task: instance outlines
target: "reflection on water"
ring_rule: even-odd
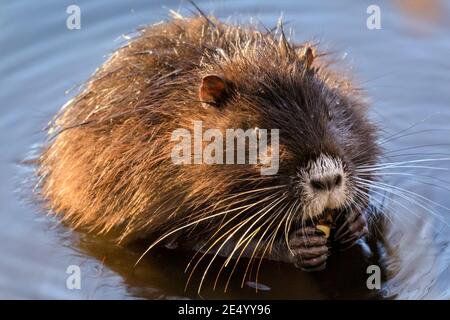
[[[75,91],[66,96],[66,91],[82,83],[120,42],[114,39],[141,26],[167,17],[168,8],[179,8],[180,1],[151,2],[137,1],[76,1],[82,12],[82,29],[70,31],[66,27],[66,9],[74,1],[17,1],[0,4],[0,45],[2,49],[0,64],[0,106],[2,113],[0,120],[0,137],[2,149],[0,156],[0,254],[0,298],[165,298],[195,298],[199,275],[195,275],[185,292],[187,276],[183,270],[193,254],[162,249],[153,252],[135,267],[135,263],[146,243],[130,248],[119,248],[107,242],[67,230],[42,212],[36,204],[28,204],[16,193],[20,179],[31,174],[28,167],[16,165],[26,157],[31,146],[45,139],[40,130]],[[448,55],[450,51],[449,8],[446,1],[409,1],[397,0],[391,5],[381,1],[382,29],[369,31],[366,27],[366,7],[378,1],[288,1],[268,2],[263,5],[253,1],[197,1],[205,11],[212,11],[221,18],[232,16],[245,20],[253,15],[267,25],[274,25],[281,12],[296,31],[297,41],[321,39],[323,48],[346,55],[345,66],[351,67],[372,100],[373,118],[385,131],[386,162],[448,157],[450,153],[448,137],[450,114],[449,70]],[[358,246],[347,252],[332,256],[327,271],[313,274],[300,272],[291,266],[279,263],[264,263],[258,281],[265,286],[255,294],[254,284],[242,286],[238,276],[233,277],[227,292],[223,293],[223,285],[212,291],[210,286],[205,286],[201,297],[212,298],[449,298],[450,261],[449,240],[450,175],[448,162],[411,163],[407,168],[395,168],[385,175],[388,183],[402,189],[394,189],[386,219],[391,224],[385,234],[386,247],[380,247],[382,257],[369,256]],[[387,265],[382,292],[368,290],[366,267],[374,263]],[[66,289],[67,269],[70,265],[79,265],[83,274],[81,290]],[[185,13],[188,4],[181,4]],[[413,122],[418,124],[405,131]]]
[[[340,255],[332,256],[329,263],[332,267],[321,273],[304,273],[290,265],[273,262],[265,262],[257,279],[249,283],[242,284],[242,279],[248,260],[242,259],[237,267],[225,292],[224,292],[230,271],[233,266],[224,271],[219,279],[216,290],[212,290],[214,281],[225,259],[219,257],[209,271],[200,295],[203,298],[225,299],[230,298],[292,299],[355,298],[377,298],[381,295],[375,291],[368,290],[366,286],[366,269],[368,265],[380,263],[374,258],[366,258],[360,248],[356,247]],[[198,298],[198,288],[203,271],[207,267],[208,259],[198,266],[199,272],[194,273],[186,287],[189,274],[184,273],[186,267],[194,253],[163,249],[156,250],[136,266],[134,264],[146,247],[142,244],[133,248],[119,249],[107,243],[85,238],[76,244],[80,251],[101,261],[110,269],[120,275],[124,284],[129,292],[136,296],[153,299],[183,297]],[[256,285],[260,290],[256,293]]]

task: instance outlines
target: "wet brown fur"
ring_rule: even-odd
[[[369,165],[377,162],[378,148],[375,143],[376,129],[366,119],[366,107],[360,96],[360,91],[340,74],[335,74],[315,47],[309,44],[296,45],[286,40],[282,27],[269,31],[260,31],[257,26],[234,26],[200,16],[189,18],[177,18],[143,29],[137,37],[115,52],[85,85],[82,91],[60,111],[49,128],[49,140],[39,159],[40,191],[50,210],[71,227],[109,236],[122,243],[139,237],[154,238],[191,221],[239,205],[226,199],[239,192],[276,185],[286,184],[283,192],[291,196],[291,178],[297,170],[322,153],[342,158],[350,173],[358,165]],[[192,120],[202,120],[205,128],[280,128],[281,164],[276,176],[262,176],[256,165],[173,165],[170,156],[175,142],[170,141],[173,130],[180,128],[192,129]],[[203,77],[211,74],[218,75],[229,83],[229,92],[220,106],[206,106],[199,101],[198,90]],[[209,237],[231,214],[207,221],[200,227],[179,232],[185,237]],[[313,63],[305,54],[306,48],[312,48],[316,57]],[[242,203],[256,201],[248,196]]]

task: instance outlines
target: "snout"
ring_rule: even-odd
[[[304,195],[306,195],[305,204],[305,210],[308,216],[312,217],[321,215],[325,209],[336,209],[342,207],[347,201],[349,190],[347,177],[341,160],[324,155],[322,155],[310,163],[304,170],[302,175],[303,179],[303,183],[302,184],[305,191]]]
[[[337,174],[326,176],[324,176],[317,178],[310,179],[310,184],[312,188],[318,192],[327,191],[332,191],[335,189],[339,188],[342,184],[342,174],[339,173]]]

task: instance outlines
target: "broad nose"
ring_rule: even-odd
[[[335,175],[330,176],[326,176],[316,179],[312,179],[311,178],[310,183],[313,189],[317,191],[330,191],[338,187],[342,184],[342,176],[341,174],[337,174]]]

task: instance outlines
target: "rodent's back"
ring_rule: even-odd
[[[173,172],[166,167],[170,160],[169,141],[172,130],[178,127],[179,113],[196,99],[198,85],[202,75],[199,71],[208,54],[217,54],[217,48],[231,54],[240,41],[247,42],[256,34],[223,25],[216,21],[214,27],[202,17],[189,19],[178,19],[154,25],[142,30],[140,36],[116,51],[85,85],[82,92],[67,104],[55,118],[49,129],[50,140],[39,160],[39,173],[42,193],[52,211],[60,215],[65,222],[74,227],[81,227],[98,233],[119,232],[121,240],[143,230],[150,233],[166,222],[165,216],[180,209],[179,204],[184,201],[183,181],[173,181]]]
[[[176,127],[170,101],[185,102],[191,100],[192,93],[196,91],[197,69],[200,65],[204,47],[213,46],[213,37],[203,34],[210,31],[205,20],[199,18],[190,20],[182,20],[156,25],[143,30],[139,37],[116,51],[85,85],[82,92],[67,104],[55,118],[49,129],[51,139],[39,160],[39,174],[42,178],[41,190],[51,210],[59,214],[64,221],[74,227],[81,227],[95,232],[106,233],[118,229],[123,238],[145,227],[150,232],[164,220],[155,212],[148,212],[151,207],[157,208],[158,204],[167,201],[164,207],[170,212],[171,204],[179,201],[176,190],[166,190],[179,184],[171,181],[174,176],[163,168],[171,158],[159,158],[167,147],[167,134],[171,132],[170,126]],[[165,192],[171,196],[159,200],[157,195]],[[148,214],[144,221],[141,216],[144,212]]]

